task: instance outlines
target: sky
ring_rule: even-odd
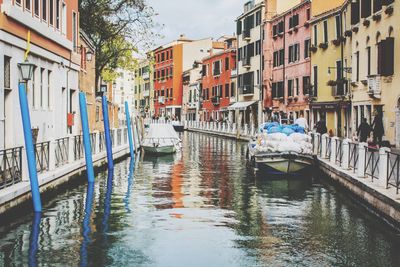
[[[249,0],[147,0],[148,4],[159,14],[155,17],[155,21],[162,27],[158,31],[164,38],[159,40],[155,40],[156,46],[164,44],[179,38],[180,34],[185,34],[186,38],[199,39],[209,37],[216,39],[223,35],[233,35],[236,29],[235,19],[243,12],[243,4]]]

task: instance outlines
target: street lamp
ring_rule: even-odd
[[[22,63],[20,63],[19,62],[18,67],[20,71],[20,74],[23,81],[28,82],[32,78],[34,67],[35,69],[35,64],[28,62],[28,60],[26,60]]]

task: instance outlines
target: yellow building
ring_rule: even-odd
[[[348,33],[352,34],[352,79],[351,88],[352,94],[353,128],[354,130],[364,116],[372,124],[375,115],[379,113],[382,115],[385,134],[383,139],[400,147],[400,79],[399,75],[400,65],[399,55],[400,47],[400,43],[396,42],[395,35],[399,32],[400,18],[400,2],[391,0],[381,1],[358,1],[349,4],[349,9],[351,9],[351,21],[348,28]]]
[[[134,101],[134,107],[138,114],[142,115],[144,117],[150,117],[153,113],[150,111],[154,110],[153,91],[154,91],[153,78],[153,68],[151,62],[151,60],[147,59],[143,59],[139,61],[138,66],[135,71],[135,78]]]
[[[351,67],[351,40],[344,35],[345,29],[348,22],[349,16],[346,11],[346,0],[337,1],[313,0],[311,9],[312,19],[310,23],[311,31],[311,65],[312,71],[313,97],[310,104],[313,124],[320,120],[325,120],[328,131],[338,136],[349,136],[351,133],[350,123],[351,117],[351,106],[348,80],[350,77]]]

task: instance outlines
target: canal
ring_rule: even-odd
[[[183,151],[175,155],[158,158],[140,156],[133,165],[128,160],[117,163],[113,174],[106,171],[98,173],[94,187],[85,185],[86,177],[79,177],[81,181],[59,192],[45,201],[44,210],[42,216],[34,216],[29,209],[12,218],[0,218],[0,266],[46,265],[51,266],[272,266],[400,266],[400,235],[324,178],[317,174],[295,179],[272,179],[268,177],[255,176],[245,163],[246,144],[213,136],[185,132],[183,136]]]

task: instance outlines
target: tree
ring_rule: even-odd
[[[96,57],[95,71],[96,75],[96,86],[99,86],[100,80],[103,74],[107,80],[112,80],[115,76],[115,70],[118,68],[133,69],[136,61],[134,56],[138,51],[138,47],[147,48],[151,46],[151,43],[155,35],[152,31],[154,25],[153,20],[154,12],[152,8],[146,5],[145,0],[80,0],[79,6],[80,18],[80,26],[94,45],[96,49],[95,55]]]

